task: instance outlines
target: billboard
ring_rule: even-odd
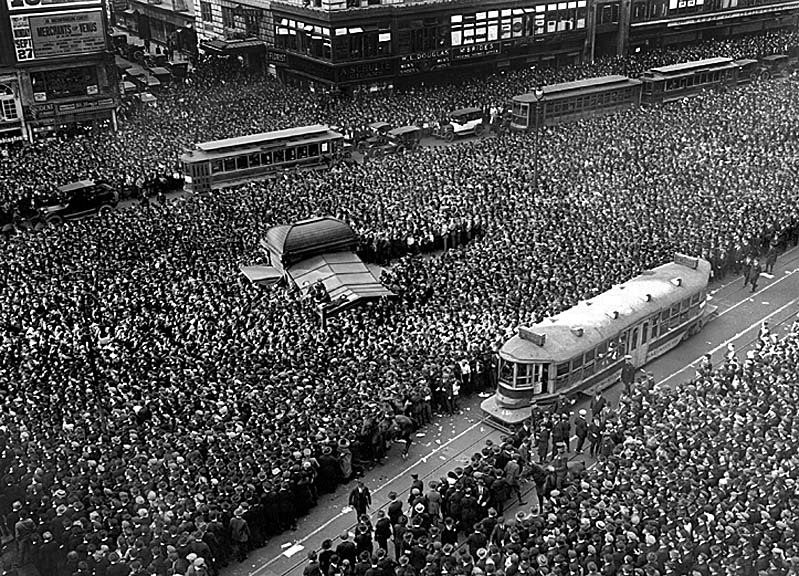
[[[10,16],[17,60],[21,62],[66,56],[101,52],[106,49],[106,37],[103,22],[102,10],[101,9],[19,16]]]
[[[102,6],[102,0],[6,0],[9,12],[14,12],[23,10],[60,9],[77,7]]]

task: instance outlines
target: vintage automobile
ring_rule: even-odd
[[[119,197],[117,191],[105,182],[96,182],[92,180],[81,180],[58,188],[59,198],[64,199],[60,203],[48,204],[41,208],[41,214],[48,223],[58,223],[68,219],[72,219],[94,214],[105,215],[118,205]]]
[[[363,135],[355,138],[355,144],[358,151],[364,153],[369,149],[382,146],[387,142],[388,138],[387,133],[391,130],[392,126],[388,123],[384,122],[374,122],[369,124]]]
[[[463,108],[452,112],[447,120],[440,123],[434,127],[433,134],[435,137],[444,139],[448,142],[453,142],[456,136],[465,136],[470,135],[481,136],[484,130],[484,118],[483,111],[478,108]]]
[[[389,141],[393,147],[393,152],[398,153],[402,153],[408,150],[412,151],[417,149],[420,145],[422,134],[422,129],[414,125],[408,125],[393,129],[388,132]]]

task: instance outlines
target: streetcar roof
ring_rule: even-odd
[[[708,280],[710,265],[706,260],[696,259],[696,268],[677,262],[671,262],[645,272],[609,290],[522,331],[544,338],[542,345],[518,334],[509,339],[502,347],[500,354],[503,358],[511,361],[528,363],[532,362],[557,363],[566,361],[585,351],[589,350],[649,316],[704,289]],[[678,277],[681,282],[677,285]]]
[[[331,131],[329,127],[325,125],[318,124],[309,126],[299,127],[263,133],[254,134],[200,143],[196,145],[197,149],[204,152],[219,151],[227,149],[234,149],[268,143],[275,140],[289,139],[298,137],[319,135],[327,133],[338,134]]]
[[[713,68],[724,68],[733,66],[734,64],[731,58],[723,57],[715,57],[706,59],[651,68],[650,71],[657,74],[667,76],[673,75],[698,69]]]
[[[541,89],[542,93],[541,101],[550,100],[554,98],[560,98],[571,96],[575,93],[583,92],[588,93],[615,88],[622,86],[631,86],[641,84],[639,80],[629,78],[625,76],[617,75],[610,75],[606,76],[598,77],[543,86]],[[514,97],[513,100],[528,103],[534,103],[538,100],[534,92],[520,95]]]

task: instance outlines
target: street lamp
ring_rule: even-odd
[[[534,90],[535,104],[535,130],[536,134],[535,138],[534,155],[534,170],[533,183],[536,188],[538,188],[539,156],[540,136],[542,120],[541,115],[541,105],[544,95],[544,91],[542,87],[539,87]]]

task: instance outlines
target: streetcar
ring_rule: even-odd
[[[307,169],[332,166],[339,159],[344,136],[325,125],[313,125],[196,144],[196,149],[181,156],[186,191],[199,193],[266,178],[286,168]]]
[[[499,352],[498,383],[496,393],[480,405],[489,422],[506,427],[518,424],[530,416],[532,405],[545,405],[553,402],[561,395],[570,396],[604,389],[618,382],[626,355],[636,368],[664,354],[703,328],[714,308],[708,304],[707,289],[711,266],[705,259],[676,254],[672,261],[642,273],[624,283],[530,327],[519,327],[517,334],[504,343]]]
[[[584,118],[616,112],[639,104],[641,93],[641,81],[618,74],[544,86],[537,92],[514,96],[511,102],[511,129],[517,131],[529,131],[545,126],[574,121]]]
[[[662,104],[696,95],[705,90],[729,88],[738,85],[740,68],[738,62],[724,56],[706,59],[652,68],[642,74],[641,79],[643,83],[641,101],[646,104]]]

